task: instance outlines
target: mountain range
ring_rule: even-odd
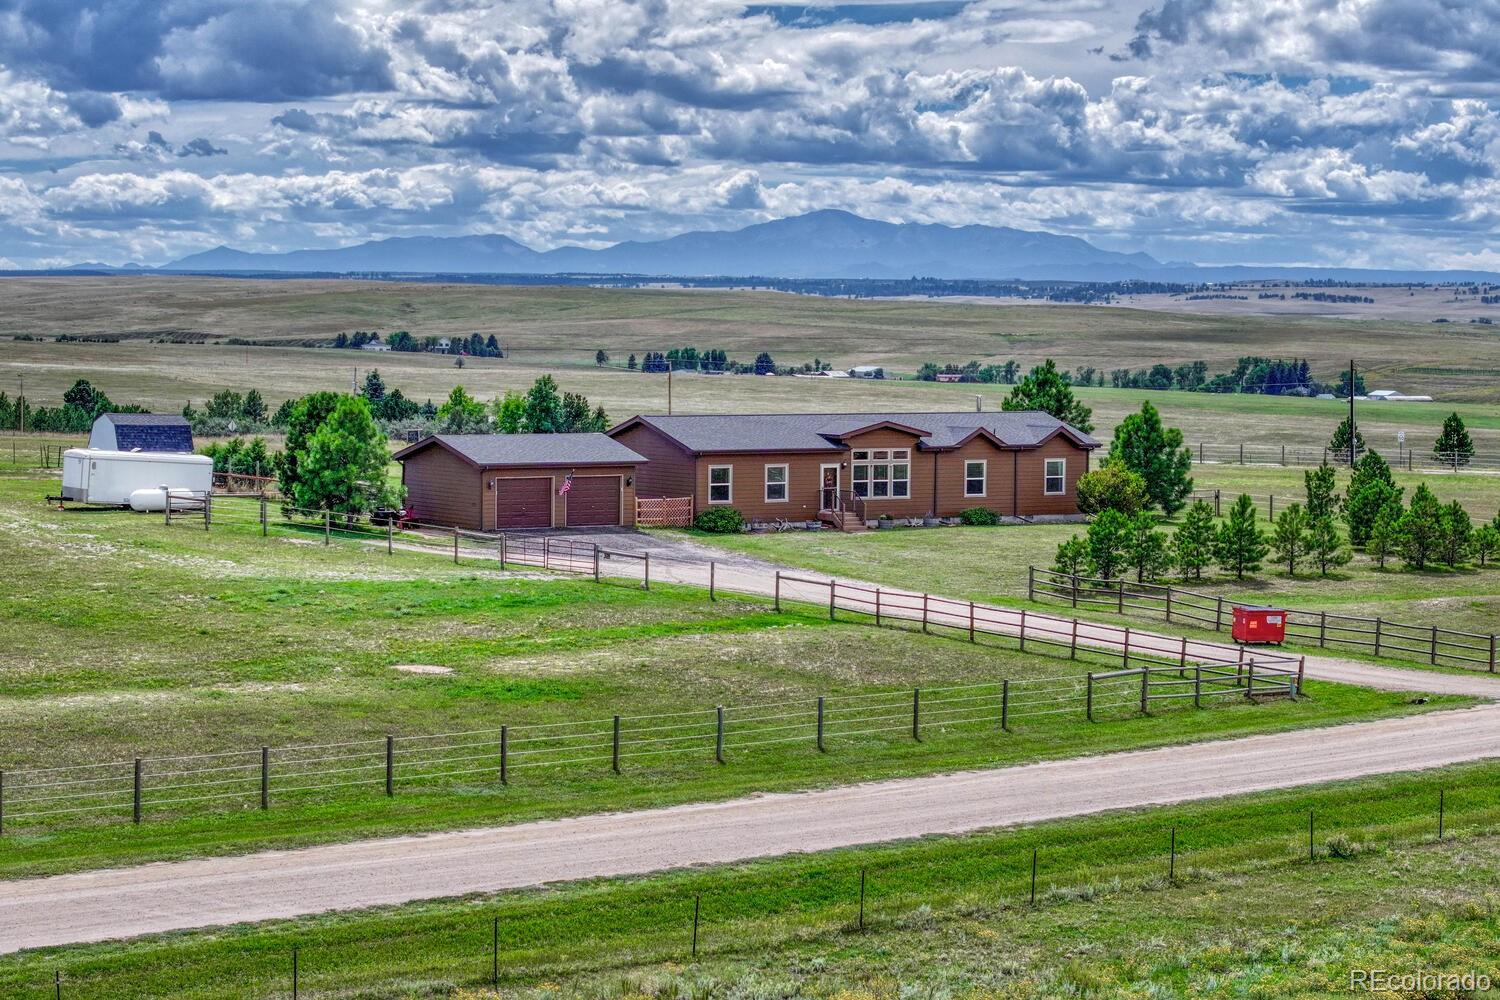
[[[598,249],[570,246],[539,252],[503,235],[392,238],[332,249],[305,249],[279,253],[251,253],[222,246],[173,261],[157,270],[175,272],[341,273],[570,275],[731,276],[781,278],[943,278],[947,279],[1113,281],[1139,279],[1172,282],[1323,279],[1376,282],[1496,280],[1490,272],[1409,271],[1303,267],[1213,267],[1161,262],[1147,254],[1107,251],[1077,237],[1003,227],[880,222],[837,210],[824,210],[726,231],[693,231],[657,241],[629,241]]]

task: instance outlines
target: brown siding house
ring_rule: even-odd
[[[407,490],[407,507],[416,521],[479,531],[564,527],[634,526],[637,475],[646,458],[604,434],[548,434],[544,435],[435,435],[403,449],[394,456],[403,466],[402,478]]]
[[[1076,484],[1098,442],[1044,412],[899,413],[638,416],[611,429],[610,436],[651,460],[637,480],[642,497],[693,497],[696,512],[716,505],[733,506],[751,520],[827,520],[845,527],[886,514],[896,518],[951,517],[968,508],[986,508],[1006,516],[1076,515]]]

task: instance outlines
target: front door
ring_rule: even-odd
[[[821,487],[820,510],[839,510],[840,470],[837,464],[820,466],[821,480]]]

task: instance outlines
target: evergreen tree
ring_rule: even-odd
[[[1328,448],[1331,457],[1337,460],[1347,461],[1349,455],[1351,426],[1354,437],[1354,447],[1356,462],[1360,455],[1365,452],[1365,443],[1361,433],[1356,426],[1352,426],[1352,418],[1346,416],[1340,423],[1329,443]]]
[[[1315,469],[1305,470],[1304,475],[1306,498],[1306,514],[1309,521],[1333,517],[1336,513],[1335,491],[1336,487],[1336,474],[1334,468],[1325,462]]]
[[[241,413],[243,421],[247,424],[258,427],[266,424],[268,417],[268,408],[260,392],[252,388],[244,396]]]
[[[556,382],[551,375],[543,375],[535,381],[527,393],[524,426],[527,433],[556,433],[564,430],[565,422],[562,399]]]
[[[1308,536],[1309,540],[1309,555],[1318,566],[1321,575],[1326,577],[1331,568],[1347,564],[1352,557],[1352,553],[1340,534],[1335,519],[1329,515],[1310,520]]]
[[[1148,401],[1143,403],[1140,412],[1126,417],[1116,428],[1110,453],[1110,461],[1117,461],[1143,479],[1150,502],[1169,517],[1181,509],[1192,489],[1193,481],[1189,474],[1192,462],[1191,450],[1183,446],[1183,436],[1178,428],[1165,428],[1155,407]]]
[[[597,366],[603,366],[607,364],[609,360],[609,355],[603,348],[596,350],[595,360]]]
[[[627,362],[627,368],[630,370],[637,370],[637,356],[632,352],[628,357]]]
[[[1058,545],[1052,568],[1054,572],[1070,576],[1078,575],[1087,571],[1089,555],[1088,545],[1084,538],[1075,535]]]
[[[1354,468],[1344,501],[1344,514],[1351,544],[1363,546],[1367,543],[1376,517],[1383,508],[1392,503],[1400,505],[1403,492],[1395,483],[1389,466],[1376,451],[1371,450],[1358,460]]]
[[[1442,537],[1442,508],[1433,492],[1423,482],[1414,493],[1409,506],[1398,521],[1396,529],[1400,556],[1406,564],[1420,570],[1425,569],[1428,563],[1438,552]]]
[[[1126,563],[1136,571],[1137,583],[1158,578],[1171,564],[1171,556],[1167,534],[1159,529],[1157,517],[1149,511],[1141,511],[1130,519],[1125,553]]]
[[[1183,578],[1201,579],[1203,568],[1213,562],[1217,534],[1214,524],[1213,507],[1205,501],[1199,500],[1192,504],[1185,513],[1173,539],[1174,554],[1176,567]]]
[[[372,369],[366,374],[360,394],[371,404],[372,409],[376,409],[381,401],[386,397],[386,387],[382,377],[377,369]]]
[[[1043,365],[1035,367],[1012,389],[1001,405],[1005,411],[1041,410],[1085,433],[1092,432],[1091,411],[1075,398],[1066,378],[1052,359],[1047,359]]]
[[[1474,452],[1474,445],[1461,417],[1455,412],[1445,419],[1441,432],[1434,445],[1433,454],[1436,459],[1446,464],[1456,467],[1466,466],[1472,459]]]
[[[285,422],[285,436],[282,451],[277,461],[277,473],[280,491],[284,497],[294,497],[301,478],[300,462],[305,454],[311,437],[332,412],[342,397],[337,393],[322,391],[310,394],[295,401]]]
[[[1292,503],[1276,518],[1272,535],[1272,546],[1278,560],[1286,565],[1288,574],[1295,577],[1298,561],[1306,556],[1311,544],[1309,533],[1309,518],[1301,504]]]
[[[1261,568],[1261,562],[1269,550],[1266,535],[1258,525],[1258,512],[1250,496],[1242,494],[1231,508],[1216,537],[1215,558],[1221,567],[1235,574],[1237,580]]]
[[[1456,568],[1467,560],[1472,545],[1473,527],[1472,522],[1466,510],[1458,500],[1451,502],[1443,508],[1440,520],[1440,536],[1439,547],[1443,561],[1451,568]]]
[[[1123,566],[1131,532],[1131,518],[1117,511],[1107,510],[1100,513],[1090,524],[1086,533],[1086,541],[1088,549],[1088,564],[1093,575],[1104,580],[1113,579]]]
[[[1400,552],[1400,523],[1404,510],[1398,498],[1392,498],[1375,513],[1365,546],[1366,554],[1375,560],[1380,569],[1384,569],[1388,558]]]
[[[562,405],[562,422],[561,431],[567,433],[574,433],[583,432],[591,429],[591,414],[589,400],[580,393],[567,393],[563,396]]]
[[[373,419],[366,400],[353,396],[340,396],[332,411],[311,436],[299,461],[300,476],[292,497],[297,506],[305,509],[326,510],[353,515],[391,501],[393,493],[385,476],[389,456],[385,439]]]
[[[1475,530],[1472,537],[1472,551],[1479,566],[1484,567],[1491,556],[1500,551],[1500,529],[1487,523]]]

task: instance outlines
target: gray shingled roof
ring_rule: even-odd
[[[440,442],[477,465],[488,466],[511,465],[620,465],[645,463],[646,459],[603,433],[572,433],[568,434],[494,434],[438,435],[425,439],[397,454],[397,459],[433,441]]]
[[[962,411],[941,413],[890,412],[827,414],[678,415],[643,415],[636,418],[660,430],[693,452],[843,451],[836,438],[872,424],[891,422],[924,432],[918,447],[935,450],[953,446],[980,428],[985,429],[1010,446],[1035,447],[1065,424],[1043,411]],[[1067,428],[1087,447],[1096,447],[1099,442],[1074,428]]]

